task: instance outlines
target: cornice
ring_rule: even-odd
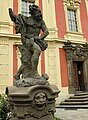
[[[0,37],[3,37],[14,38],[20,39],[22,37],[18,34],[12,34],[0,33]]]
[[[8,25],[9,27],[10,23],[7,21],[0,21],[0,25]]]
[[[0,33],[0,38],[5,38],[15,40],[15,44],[21,44],[20,40],[21,36],[18,34],[19,35],[15,34],[8,34]],[[45,40],[48,42],[58,42],[63,43],[67,41],[69,39],[67,38],[60,38],[54,37],[50,38],[48,36]],[[87,42],[84,40],[83,41],[79,39],[77,40],[78,39],[74,40],[73,39],[69,40],[73,43],[77,43],[84,44]]]

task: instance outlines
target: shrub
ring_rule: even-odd
[[[0,120],[9,120],[12,116],[11,109],[10,105],[8,101],[8,97],[4,94],[0,95]],[[60,119],[55,117],[54,120],[62,120]]]
[[[62,119],[55,117],[55,120],[62,120]]]
[[[0,96],[0,120],[9,120],[10,107],[7,96],[3,94],[1,95]]]

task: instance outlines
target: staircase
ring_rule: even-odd
[[[77,92],[73,95],[75,96],[72,96],[59,104],[60,105],[56,107],[61,108],[87,108],[88,110],[88,92],[79,91],[81,92]]]

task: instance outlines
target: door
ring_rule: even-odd
[[[78,77],[78,72],[77,63],[75,61],[73,64],[73,74],[74,78],[73,76],[74,80],[74,87],[77,92],[79,90]]]
[[[73,62],[73,66],[74,80],[74,87],[76,91],[81,90],[79,91],[84,91],[85,89],[84,80],[83,67],[83,62],[82,62],[76,61],[78,62]]]

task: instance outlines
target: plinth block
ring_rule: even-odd
[[[14,86],[8,87],[6,88],[6,92],[8,96],[10,104],[13,108],[13,115],[12,120],[24,120],[22,119],[27,120],[54,120],[55,106],[55,98],[59,96],[58,95],[59,91],[57,87],[52,85],[53,86],[38,85],[34,85],[36,86],[26,87],[18,87]]]

